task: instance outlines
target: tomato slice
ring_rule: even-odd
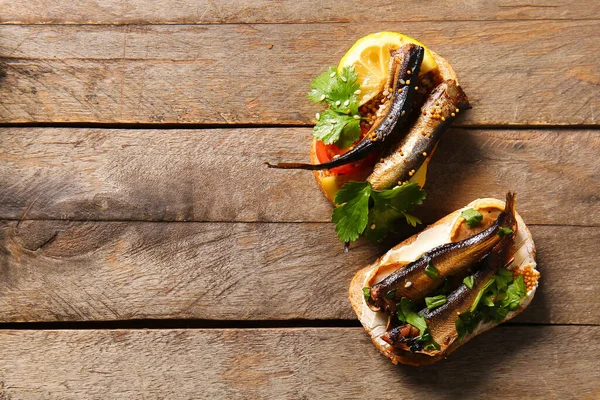
[[[373,165],[377,158],[377,154],[371,154],[363,160],[338,167],[330,169],[329,172],[334,175],[353,175],[363,170],[367,166]],[[349,151],[351,149],[341,149],[337,146],[335,144],[327,145],[317,139],[316,146],[316,155],[319,163],[324,163],[333,160],[336,155],[341,155]],[[367,131],[363,131],[360,138],[355,144],[359,142],[365,135]]]
[[[316,152],[319,163],[325,163],[333,160],[336,155],[340,155],[344,153],[344,151],[340,149],[334,144],[330,145],[326,145],[321,141],[317,141],[316,146]],[[331,174],[340,175],[351,174],[357,170],[353,162],[339,167],[333,168],[329,170]]]

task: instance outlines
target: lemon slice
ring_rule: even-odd
[[[420,75],[424,74],[436,68],[437,65],[431,53],[423,44],[408,36],[394,32],[379,32],[364,37],[358,40],[343,57],[338,65],[338,71],[347,66],[354,66],[355,70],[358,74],[358,82],[360,86],[361,93],[359,97],[359,101],[360,105],[364,104],[381,92],[388,78],[390,57],[390,49],[396,50],[408,43],[413,43],[425,48],[425,53],[420,71]]]

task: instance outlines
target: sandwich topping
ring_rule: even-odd
[[[311,164],[295,162],[267,163],[270,168],[313,170],[324,191],[336,207],[332,217],[338,237],[347,244],[363,234],[370,240],[381,241],[403,221],[413,226],[422,222],[411,214],[415,206],[421,204],[426,196],[422,189],[425,179],[426,167],[442,135],[461,112],[469,108],[468,99],[455,79],[446,79],[438,67],[434,55],[422,44],[407,36],[391,32],[380,32],[361,39],[345,54],[337,68],[331,67],[313,80],[308,97],[311,101],[325,105],[326,109],[316,114],[316,124],[313,131],[315,160]]]
[[[481,232],[469,238],[458,242],[441,245],[425,253],[418,259],[406,265],[398,265],[398,269],[380,282],[371,286],[371,303],[376,310],[381,309],[387,312],[396,312],[396,302],[401,298],[407,298],[415,302],[419,302],[442,286],[450,276],[466,276],[467,271],[486,256],[497,244],[505,248],[511,238],[510,234],[500,237],[499,233],[504,229],[511,229],[516,232],[516,219],[514,213],[514,196],[510,194],[507,198],[507,207],[498,217],[493,225]],[[406,288],[406,282],[412,282],[410,286]],[[393,290],[394,296],[388,296]]]
[[[408,263],[384,262],[372,272],[363,291],[366,305],[374,311],[387,314],[389,319],[385,331],[378,334],[379,338],[398,351],[421,353],[428,356],[444,355],[452,344],[479,330],[487,324],[497,324],[505,320],[509,314],[523,306],[524,299],[535,290],[539,276],[534,265],[523,264],[525,258],[519,253],[524,243],[516,243],[522,237],[519,233],[515,209],[515,196],[509,192],[504,210],[492,211],[493,207],[469,208],[463,210],[450,235],[461,240],[440,246],[426,252],[415,261]],[[446,268],[438,262],[439,269],[430,259],[444,248],[467,248],[464,253],[454,252],[450,258],[452,265],[462,265],[445,276]],[[479,232],[465,239],[460,238],[472,229],[476,222]],[[483,214],[497,215],[492,224]],[[433,272],[426,271],[433,266]],[[440,282],[441,275],[446,277]]]
[[[319,164],[291,163],[279,163],[275,165],[267,164],[274,168],[315,170],[330,169],[358,161],[375,152],[379,152],[400,136],[408,119],[409,113],[412,107],[415,95],[416,79],[410,80],[411,76],[417,76],[424,56],[424,48],[413,44],[407,44],[397,51],[393,51],[390,63],[390,78],[386,91],[388,91],[387,100],[385,111],[374,123],[365,138],[354,145],[352,140],[345,144],[354,146],[349,151],[328,162]],[[317,139],[325,138],[329,140],[334,135],[329,135],[329,132],[338,132],[336,119],[331,119],[326,122],[325,135],[322,134],[319,122],[315,128],[314,132]],[[360,131],[358,121],[352,117],[354,130]],[[330,99],[322,93],[319,98],[327,102],[331,106]],[[340,99],[332,104],[338,108],[341,104]],[[337,111],[330,109],[323,112],[323,115]],[[315,89],[308,95],[312,96]],[[336,137],[340,137],[339,133]]]

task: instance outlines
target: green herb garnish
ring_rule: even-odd
[[[504,237],[505,236],[513,233],[513,231],[511,228],[505,227],[506,228],[501,228],[498,230],[498,234],[500,237]]]
[[[425,301],[427,309],[430,310],[434,309],[446,303],[448,298],[444,295],[437,295],[439,296],[429,297],[425,297]]]
[[[439,272],[436,267],[435,267],[431,261],[430,260],[424,272],[429,278],[434,279],[438,277],[439,273]]]
[[[396,290],[390,290],[392,291],[388,291],[385,295],[385,298],[388,299],[394,299],[396,292]]]
[[[461,342],[466,334],[471,334],[479,324],[480,320],[477,315],[470,312],[465,312],[458,316],[455,322],[455,325],[458,335],[459,342],[460,340]]]
[[[418,338],[417,337],[417,341],[423,343],[424,347],[424,350],[428,351],[435,350],[439,350],[441,349],[440,345],[436,342],[435,341],[429,332],[426,332]]]
[[[354,67],[344,67],[339,74],[337,68],[332,66],[326,71],[314,79],[310,85],[312,89],[308,94],[308,98],[315,103],[325,103],[330,107],[319,114],[313,134],[317,139],[323,141],[326,145],[335,143],[342,149],[350,146],[360,138],[360,116],[358,112],[359,103],[357,91],[361,87],[357,82],[358,74],[354,71]]]
[[[507,288],[506,293],[506,297],[501,301],[501,306],[511,311],[515,311],[519,307],[522,296],[523,298],[526,294],[526,288],[523,276],[518,276]]]
[[[369,240],[379,242],[390,232],[394,230],[400,219],[412,224],[421,223],[418,219],[407,213],[417,205],[422,203],[426,196],[425,192],[415,183],[410,183],[387,190],[379,191],[373,190],[369,182],[348,182],[336,194],[334,203],[338,206],[333,211],[332,221],[336,223],[335,229],[341,241],[348,242],[356,240],[360,234],[364,233]]]
[[[494,277],[492,277],[484,286],[479,292],[474,302],[471,307],[471,312],[473,312],[477,307],[481,299],[485,293],[486,291],[495,281]]]
[[[425,319],[414,311],[414,306],[411,300],[407,298],[402,298],[396,306],[397,310],[397,316],[400,321],[411,325],[418,329],[419,329],[421,336],[425,333],[427,329],[427,325]]]
[[[365,301],[369,302],[371,298],[370,288],[368,287],[364,287],[363,290],[363,294]]]
[[[500,267],[497,272],[495,276],[496,286],[499,291],[502,291],[506,289],[508,285],[509,284],[513,281],[513,277],[512,272],[504,268]]]
[[[474,276],[472,275],[470,276],[468,276],[463,279],[463,282],[468,289],[473,289],[474,281]]]
[[[483,215],[478,211],[471,208],[470,208],[461,212],[461,217],[465,218],[465,222],[468,226],[473,227],[478,226],[481,222],[483,218]]]
[[[522,275],[513,280],[512,272],[504,268],[499,268],[498,272],[494,275],[479,292],[470,310],[460,315],[455,322],[456,328],[459,335],[459,340],[462,340],[467,333],[472,333],[481,321],[491,321],[495,323],[499,323],[505,320],[509,312],[517,310],[520,305],[521,301],[526,295],[526,286]]]
[[[490,295],[486,295],[488,296],[483,296],[481,300],[481,304],[483,304],[488,307],[494,307],[495,303],[494,302],[494,296]]]
[[[333,210],[332,221],[336,224],[335,229],[339,237],[342,242],[348,242],[356,240],[359,236],[366,228],[369,216],[369,201],[372,191],[370,184],[367,182],[348,182],[336,194],[335,199],[335,203],[340,205]]]
[[[396,304],[397,318],[403,323],[407,323],[418,329],[420,333],[419,337],[415,338],[415,341],[423,345],[425,350],[441,349],[439,345],[433,338],[429,332],[425,318],[415,312],[414,304],[407,298],[402,298],[399,303]]]

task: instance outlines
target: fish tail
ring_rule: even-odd
[[[268,162],[264,163],[269,167],[267,168],[286,169],[298,169],[311,170],[322,169],[321,165],[316,165],[304,163],[288,163],[284,162],[282,163],[272,164]]]
[[[516,214],[516,193],[512,192],[507,192],[505,205],[504,212],[506,220],[505,221],[513,230],[516,234],[517,225]]]
[[[506,196],[505,210],[503,211],[507,211],[514,217],[512,218],[516,218],[516,193],[510,192],[508,192]]]

